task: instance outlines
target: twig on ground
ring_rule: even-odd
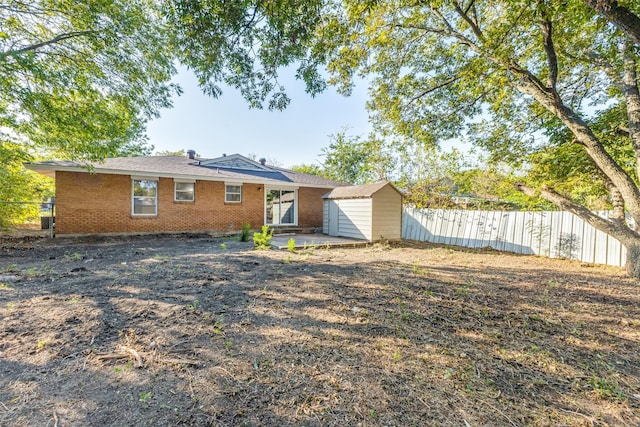
[[[139,353],[135,350],[129,347],[124,346],[120,346],[121,350],[126,352],[134,356],[136,360],[137,364],[136,365],[137,368],[141,368],[144,366],[142,358]]]
[[[166,359],[157,359],[155,360],[161,363],[172,364],[198,365],[201,365],[202,363],[201,361],[195,360],[180,359],[174,358],[168,358]]]
[[[512,421],[506,414],[499,409],[487,402],[483,400],[478,399],[478,402],[480,402],[488,406],[492,409],[494,410],[501,415],[506,419],[510,422],[509,423],[515,427],[517,427],[517,424]]]
[[[594,422],[593,418],[587,415],[576,411],[564,409],[565,408],[559,408],[560,410],[564,412],[573,414],[581,416],[588,420],[591,426],[595,425],[594,424]]]
[[[123,354],[100,354],[95,356],[97,357],[97,358],[102,360],[107,359],[105,360],[114,359],[122,359],[127,358],[127,355]]]

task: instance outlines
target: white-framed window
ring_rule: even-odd
[[[297,198],[297,190],[289,188],[278,189],[274,188],[265,191],[265,223],[268,225],[297,225],[297,211],[298,207]]]
[[[157,215],[157,199],[158,181],[153,179],[138,179],[134,178],[132,181],[132,214],[142,216],[153,216]]]
[[[225,203],[241,203],[242,199],[242,184],[225,184]]]
[[[195,182],[191,181],[174,181],[174,201],[180,201],[191,202],[195,201]]]

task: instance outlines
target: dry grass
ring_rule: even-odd
[[[0,425],[285,425],[503,425],[640,426],[640,283],[625,277],[619,269],[555,260],[410,244],[352,249],[311,249],[300,253],[251,251],[246,244],[203,238],[175,238],[7,243],[0,254],[0,274],[17,276],[0,289],[0,373]],[[136,368],[138,354],[144,367]]]

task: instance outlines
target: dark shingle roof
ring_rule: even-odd
[[[88,167],[93,169],[98,173],[144,175],[198,179],[218,181],[235,181],[256,182],[268,184],[286,183],[305,186],[330,188],[347,184],[312,175],[296,172],[286,169],[265,165],[260,168],[240,169],[236,163],[233,168],[215,167],[216,161],[211,165],[205,165],[206,159],[191,159],[185,156],[146,156],[138,157],[109,158],[102,162],[49,161],[25,164],[26,167],[46,174],[53,171],[68,170],[87,171]],[[245,159],[252,164],[256,163],[239,155],[228,156],[240,160]]]

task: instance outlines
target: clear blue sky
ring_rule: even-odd
[[[321,149],[330,143],[329,135],[337,133],[344,127],[349,127],[348,133],[354,135],[367,135],[371,128],[365,106],[368,91],[364,84],[357,86],[352,96],[347,97],[337,94],[332,87],[314,98],[305,93],[303,83],[291,77],[283,77],[282,81],[292,101],[285,111],[276,111],[249,109],[248,104],[235,89],[225,88],[222,96],[216,99],[203,95],[193,74],[183,68],[173,80],[183,88],[182,96],[174,98],[174,108],[161,111],[161,117],[149,123],[147,131],[150,144],[155,145],[155,151],[168,150],[172,151],[193,149],[203,157],[217,157],[223,154],[250,154],[275,160],[285,167],[303,163],[321,163]]]

